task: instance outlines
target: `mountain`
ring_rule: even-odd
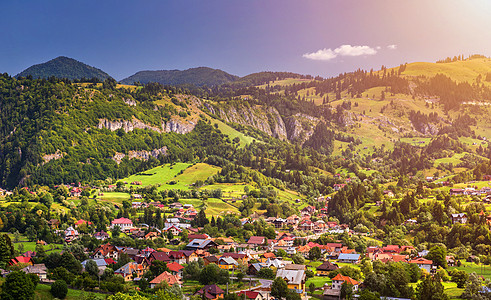
[[[141,71],[125,79],[121,80],[121,83],[126,84],[132,84],[136,82],[139,82],[144,84],[152,82],[156,82],[165,85],[178,85],[189,84],[199,86],[214,86],[232,82],[238,79],[239,77],[228,73],[218,69],[214,69],[206,67],[198,67],[180,71],[182,70],[170,70],[148,71]]]
[[[373,175],[390,180],[403,171],[408,174],[429,176],[439,170],[440,174],[455,175],[454,170],[467,170],[491,156],[491,149],[487,142],[491,137],[491,72],[488,58],[477,58],[443,63],[416,63],[370,72],[360,70],[325,79],[289,73],[260,72],[213,88],[202,87],[196,95],[186,89],[148,85],[132,88],[103,84],[66,83],[60,80],[44,81],[22,77],[14,78],[2,75],[0,83],[0,186],[10,188],[25,184],[55,185],[61,183],[121,178],[156,166],[162,163],[201,161],[222,167],[228,164],[252,168],[276,180],[279,187],[286,186],[303,194],[316,190],[323,194],[328,193],[333,174],[341,173],[364,179]],[[248,175],[240,179],[220,175],[217,182],[243,181]],[[198,72],[218,71],[207,68],[197,68]],[[300,170],[305,173],[291,173],[286,170]],[[322,180],[319,173],[328,176]],[[233,168],[226,169],[234,174]]]
[[[110,77],[108,74],[101,70],[83,63],[71,58],[61,56],[44,63],[31,66],[17,75],[15,77],[25,77],[30,75],[34,78],[47,78],[53,76],[57,78],[80,79],[85,78],[89,79],[96,78],[102,80],[106,79]]]

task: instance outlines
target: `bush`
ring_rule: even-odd
[[[64,299],[66,296],[68,292],[68,290],[67,283],[63,280],[57,280],[52,284],[51,289],[50,291],[53,296],[60,299]]]

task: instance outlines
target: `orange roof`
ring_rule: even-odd
[[[344,276],[339,273],[331,280],[334,281],[343,281],[348,283],[352,285],[357,285],[360,283],[355,280],[351,278],[348,276]]]
[[[427,264],[431,265],[433,264],[432,260],[428,260],[423,258],[419,258],[414,260],[409,261],[409,263],[422,264]]]
[[[171,262],[173,263],[168,263],[167,266],[169,269],[170,270],[174,272],[178,272],[180,270],[184,268],[183,266],[175,262]]]
[[[275,256],[275,254],[271,252],[267,252],[263,254],[263,257],[266,258],[274,258]]]
[[[176,275],[173,275],[166,271],[164,271],[164,272],[155,278],[149,283],[154,284],[158,284],[164,281],[166,282],[171,286],[176,283],[181,284],[180,277]]]

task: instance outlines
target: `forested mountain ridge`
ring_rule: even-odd
[[[34,78],[48,78],[53,76],[57,78],[66,78],[71,80],[90,79],[95,78],[102,81],[110,77],[108,74],[101,70],[83,63],[71,58],[61,56],[47,62],[35,65],[34,65],[19,73],[16,77],[24,77],[31,76]]]
[[[329,189],[322,182],[336,182],[331,176],[340,172],[356,178],[390,178],[399,176],[402,172],[413,175],[452,174],[454,168],[469,170],[489,157],[490,152],[486,138],[491,138],[489,107],[473,103],[485,103],[489,92],[488,83],[457,82],[443,74],[415,76],[405,74],[411,64],[392,69],[383,68],[379,71],[357,71],[326,79],[309,77],[291,73],[266,72],[251,74],[248,78],[219,86],[179,88],[152,83],[141,86],[120,86],[112,78],[100,83],[76,83],[62,79],[48,79],[12,78],[5,74],[1,78],[1,181],[2,186],[11,188],[19,185],[42,184],[52,185],[62,183],[124,177],[165,162],[184,161],[211,161],[220,166],[227,163],[252,168],[302,193],[326,193]],[[476,58],[457,63],[483,61],[487,59]],[[485,81],[487,74],[482,74],[479,80]]]
[[[184,85],[188,84],[197,86],[201,86],[205,85],[210,86],[214,86],[232,82],[238,79],[238,77],[230,74],[218,69],[214,69],[206,67],[199,67],[197,68],[192,68],[185,70],[169,70],[147,71],[141,71],[125,79],[121,80],[121,83],[126,84],[133,84],[136,82],[143,84],[152,83],[150,82],[159,83],[165,85]]]

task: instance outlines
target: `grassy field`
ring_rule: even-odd
[[[232,127],[219,120],[215,119],[210,119],[213,124],[217,124],[219,130],[223,133],[230,137],[231,141],[232,140],[237,137],[239,138],[239,144],[240,144],[239,148],[241,148],[251,143],[255,140],[255,139],[238,131]]]
[[[209,198],[205,200],[206,208],[205,212],[208,217],[221,215],[227,213],[239,213],[238,209],[230,204],[225,202],[220,199],[214,198]],[[192,204],[195,209],[199,211],[203,206],[203,201],[199,199],[179,199],[179,202],[183,204]]]
[[[163,184],[171,180],[175,177],[182,171],[189,167],[192,164],[186,163],[177,163],[172,165],[171,164],[167,164],[148,170],[144,172],[132,175],[119,181],[123,182],[127,182],[126,186],[130,187],[132,182],[141,182],[141,186],[146,186],[150,185]],[[134,187],[138,187],[138,185],[133,185]]]
[[[105,294],[94,293],[78,290],[68,289],[68,293],[66,298],[65,299],[69,300],[73,300],[80,299],[85,295],[89,295],[89,294],[95,297],[95,299],[105,299],[107,295]],[[34,299],[39,300],[57,299],[51,295],[50,290],[51,286],[50,285],[38,284],[36,287]]]
[[[463,270],[467,272],[468,273],[475,273],[480,276],[482,276],[486,279],[491,279],[491,266],[487,265],[479,265],[474,263],[462,262],[462,265],[459,267],[449,267],[449,269],[454,269]]]

